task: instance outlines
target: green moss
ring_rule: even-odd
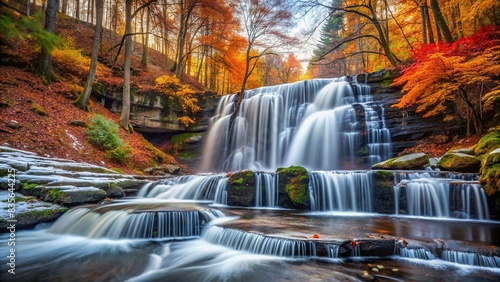
[[[249,170],[245,170],[245,171],[236,172],[231,175],[228,181],[228,183],[233,189],[238,190],[245,190],[250,188],[250,186],[253,190],[253,184],[255,184],[255,174],[253,171]]]
[[[124,174],[125,172],[124,173],[123,169],[115,167],[110,169],[120,174]]]
[[[36,199],[35,198],[31,196],[27,197],[16,197],[14,198],[15,202],[24,202],[32,200]],[[4,200],[1,202],[8,202],[8,199]]]
[[[478,157],[479,156],[483,155],[497,148],[500,148],[500,131],[493,131],[483,136],[479,141],[476,147],[475,148],[475,153]]]
[[[60,202],[61,200],[65,195],[63,191],[61,189],[57,188],[50,188],[48,194],[49,199],[53,202]]]
[[[364,146],[360,148],[358,152],[358,155],[361,156],[367,156],[369,154],[369,150],[367,146]]]
[[[377,170],[374,175],[375,179],[380,180],[386,180],[393,181],[394,179],[394,174],[392,171],[382,170]]]
[[[492,153],[487,156],[483,163],[481,170],[480,182],[483,186],[487,194],[490,195],[500,192],[500,153]]]
[[[60,207],[62,208],[52,209],[37,209],[27,212],[23,213],[19,213],[17,216],[18,221],[22,221],[20,220],[31,222],[31,221],[38,222],[45,220],[49,220],[53,219],[59,215],[60,213],[64,213],[68,209],[64,207]]]
[[[32,108],[31,106],[31,111],[34,113],[44,117],[48,116],[47,112],[39,105],[37,104],[33,104]]]
[[[285,180],[285,191],[290,200],[296,205],[309,205],[309,192],[308,188],[309,180],[308,171],[304,167],[298,166],[291,166],[287,168],[278,168],[277,171],[280,177],[280,182]]]
[[[21,190],[23,194],[26,194],[35,196],[39,196],[39,190],[38,192],[35,188],[39,185],[36,183],[32,183],[29,181],[25,181],[21,182]]]

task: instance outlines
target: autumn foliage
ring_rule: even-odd
[[[167,95],[170,101],[175,103],[179,103],[182,109],[182,113],[183,115],[178,118],[183,125],[187,127],[191,124],[195,123],[196,119],[194,115],[201,110],[201,107],[197,105],[199,99],[195,96],[195,92],[189,85],[181,83],[180,80],[175,77],[167,75],[159,76],[155,81],[155,89]]]
[[[393,84],[403,86],[402,91],[404,95],[393,107],[404,108],[415,106],[417,113],[422,113],[424,117],[441,116],[446,120],[451,120],[460,117],[472,121],[476,133],[481,133],[483,129],[484,117],[489,113],[493,113],[495,108],[500,102],[500,27],[487,26],[481,29],[473,36],[466,38],[462,38],[452,43],[444,43],[423,45],[412,52],[412,63],[402,70],[402,76],[395,80]]]

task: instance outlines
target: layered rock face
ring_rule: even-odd
[[[402,96],[401,92],[401,87],[391,86],[393,80],[400,75],[397,70],[384,70],[367,74],[361,74],[357,76],[358,83],[365,83],[371,87],[371,91],[374,96],[374,100],[384,105],[386,126],[391,133],[391,137],[393,144],[393,152],[396,153],[400,152],[407,148],[417,145],[418,141],[434,136],[440,136],[443,142],[450,141],[456,135],[462,134],[465,127],[465,122],[451,121],[444,121],[439,117],[423,119],[421,114],[416,113],[414,107],[404,110],[392,107]]]

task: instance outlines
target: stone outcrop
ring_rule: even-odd
[[[106,168],[84,163],[79,163],[69,160],[43,157],[30,152],[0,146],[0,196],[0,207],[4,210],[13,210],[19,227],[35,224],[40,222],[54,219],[68,209],[66,207],[83,204],[100,202],[106,198],[121,198],[131,195],[142,187],[148,181],[139,177],[119,174]],[[5,224],[10,217],[9,212],[2,212],[0,216],[0,225]]]
[[[255,202],[256,191],[255,184],[255,172],[248,170],[236,172],[229,177],[227,191],[227,204],[230,206],[238,206],[249,207],[254,206]]]
[[[374,102],[383,105],[385,118],[385,123],[391,134],[391,138],[393,143],[393,151],[395,154],[402,151],[407,148],[417,145],[418,141],[427,139],[432,136],[439,136],[442,142],[451,141],[454,136],[463,133],[465,126],[465,121],[443,121],[443,117],[423,118],[421,114],[416,113],[416,108],[412,107],[402,110],[391,106],[397,103],[402,96],[400,86],[391,86],[394,79],[401,74],[396,70],[390,69],[383,70],[367,74],[363,74],[357,75],[357,81],[369,85],[374,96]]]
[[[416,153],[390,159],[383,162],[378,163],[372,166],[373,169],[380,169],[401,170],[409,170],[422,169],[426,167],[430,164],[429,159],[427,155],[423,153]]]
[[[478,173],[480,169],[481,163],[480,159],[474,156],[468,154],[462,153],[457,153],[449,152],[444,155],[439,161],[436,165],[442,170],[464,172]]]
[[[173,102],[164,94],[152,90],[150,91],[133,91],[131,104],[130,121],[137,132],[145,133],[185,132],[187,129],[178,119],[182,114],[182,107]],[[196,123],[188,127],[189,131],[195,132],[206,131],[208,127],[208,121],[214,114],[218,101],[219,96],[213,92],[207,91],[197,93],[198,105],[203,109],[196,116]],[[118,114],[121,112],[122,100],[122,96],[121,92],[110,92],[102,87],[99,91],[93,91],[94,98],[98,101],[105,107]]]

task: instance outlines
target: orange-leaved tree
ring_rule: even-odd
[[[181,123],[186,127],[196,122],[195,114],[201,111],[201,107],[197,104],[198,102],[195,91],[191,89],[189,85],[181,83],[179,79],[175,77],[167,75],[159,76],[155,81],[155,89],[160,92],[166,94],[171,102],[180,104],[180,106],[182,109],[182,115],[178,118]]]
[[[445,43],[423,45],[412,52],[413,63],[404,69],[401,76],[394,81],[393,85],[403,85],[402,91],[403,97],[392,107],[403,108],[416,106],[416,113],[422,113],[424,118],[443,114],[445,120],[453,119],[464,112],[468,122],[472,121],[476,134],[482,133],[484,129],[483,120],[485,112],[500,101],[499,95],[500,89],[500,27],[487,26],[478,31],[475,35],[468,38],[463,38],[451,44]],[[457,111],[459,107],[464,107],[466,111]],[[468,136],[472,132],[468,126]]]

